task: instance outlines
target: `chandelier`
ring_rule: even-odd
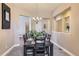
[[[41,19],[42,21],[42,17],[39,17],[39,8],[40,10],[39,4],[36,4],[35,13],[36,16],[32,17],[33,21],[37,22],[35,23],[37,24]]]
[[[41,19],[42,21],[42,17],[33,17],[33,19],[37,24]]]

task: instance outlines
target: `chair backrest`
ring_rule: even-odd
[[[24,34],[23,36],[24,44],[26,42],[26,38]]]
[[[35,41],[35,55],[38,56],[44,56],[45,54],[45,38],[43,37],[39,38],[36,38]]]
[[[35,39],[35,43],[38,44],[44,44],[45,42],[45,37],[39,37]]]
[[[51,37],[51,35],[49,33],[47,36],[48,41],[50,41]]]

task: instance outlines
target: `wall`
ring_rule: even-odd
[[[66,49],[76,55],[79,55],[79,45],[78,47],[79,43],[79,32],[78,34],[79,30],[79,26],[78,28],[79,22],[79,15],[78,17],[79,13],[79,4],[63,4],[60,6],[54,11],[53,16],[55,16],[60,13],[64,11],[66,9],[70,7],[71,7],[71,18],[70,23],[71,29],[70,36],[69,33],[61,33],[61,35],[59,35],[59,39],[56,40],[58,41],[57,44],[58,44]],[[67,36],[68,36],[68,34],[70,38],[65,37],[67,38],[64,37]],[[65,34],[66,34],[66,35],[65,36]],[[64,35],[64,36],[63,37],[63,35]]]
[[[0,4],[0,56],[2,54],[8,49],[12,46],[14,45],[14,36],[13,27],[12,29],[13,26],[11,21],[11,29],[4,30],[4,28],[2,31],[1,27],[2,21],[2,16],[1,18],[2,14],[1,16],[2,12],[1,3]],[[7,5],[12,7],[14,5],[12,4],[8,5],[10,4]],[[11,12],[12,12],[12,11],[11,10]],[[12,18],[11,17],[11,19],[12,19]]]
[[[31,27],[34,32],[35,29],[35,24],[36,24],[34,20],[32,18],[31,26],[33,27]]]
[[[20,44],[20,41],[19,36],[17,32],[19,27],[20,16],[28,16],[29,14],[29,13],[25,11],[21,8],[20,7],[16,7],[16,5],[14,3],[13,6],[11,10],[13,11],[11,17],[12,15],[12,19],[13,21],[12,22],[14,26],[13,28],[14,28],[15,40],[14,39],[15,44]]]
[[[79,4],[74,4],[73,3],[72,8],[71,14],[72,12],[71,16],[71,20],[72,18],[71,25],[72,23],[71,27],[72,31],[71,29],[72,35],[72,46],[71,47],[73,48],[71,48],[74,54],[79,55],[79,51],[78,53],[79,49],[79,45],[78,47],[79,43],[79,32],[78,34],[79,30],[79,26],[78,28],[79,22],[79,15],[78,17],[79,13]],[[74,45],[74,49],[73,47]],[[74,44],[73,45],[73,43],[74,43]]]
[[[44,20],[46,19],[42,20],[43,26],[45,23],[46,27],[45,29],[43,28],[47,33],[50,33],[51,28],[50,27],[50,19]]]
[[[15,35],[17,34],[16,31],[18,30],[19,24],[18,26],[19,22],[19,16],[22,15],[26,15],[27,17],[28,13],[22,10],[20,9],[22,8],[15,8],[17,7],[13,4],[9,4],[11,3],[7,4],[11,9],[11,29],[6,30],[2,30],[1,27],[2,21],[2,17],[1,13],[2,15],[1,2],[0,4],[0,55],[1,55],[11,47],[15,44],[18,44],[19,38]]]

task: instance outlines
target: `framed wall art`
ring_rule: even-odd
[[[11,15],[10,12],[11,10],[10,9],[6,4],[2,3],[2,29],[10,29],[11,21],[10,23],[11,19]]]

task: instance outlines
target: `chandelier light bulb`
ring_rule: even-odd
[[[40,17],[40,21],[42,18],[43,17]]]
[[[34,16],[33,19],[34,20],[36,20]]]
[[[35,21],[38,21],[42,19],[42,17],[33,17],[34,22]]]
[[[36,17],[37,20],[39,20],[39,17]]]

